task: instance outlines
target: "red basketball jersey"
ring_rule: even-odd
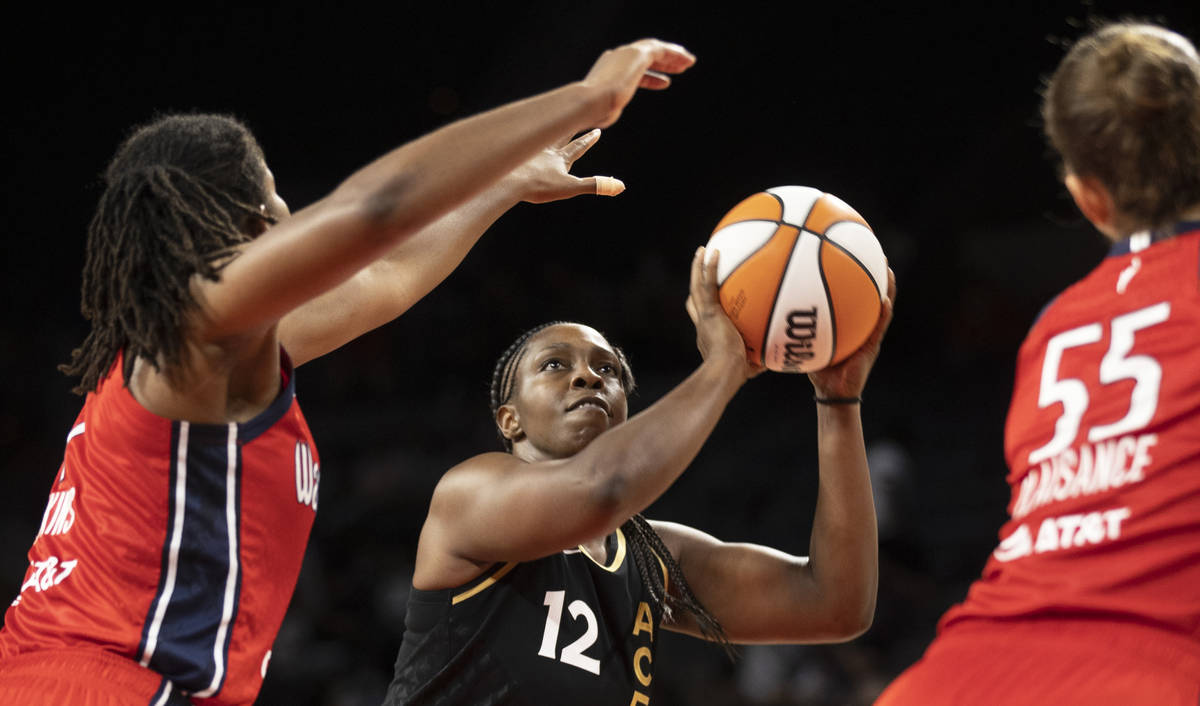
[[[95,647],[127,657],[165,676],[164,692],[182,692],[205,704],[248,704],[254,701],[266,672],[270,650],[293,591],[317,505],[319,472],[314,442],[295,399],[293,373],[285,358],[282,392],[268,408],[250,422],[213,425],[163,419],[144,409],[124,386],[119,358],[97,390],[89,395],[67,439],[63,465],[56,475],[40,530],[29,553],[30,565],[19,595],[8,610],[0,637],[0,658],[45,649]]]
[[[1200,223],[1191,222],[1157,236],[1142,233],[1116,245],[1102,264],[1048,305],[1020,349],[1005,443],[1012,497],[999,544],[963,604],[953,607],[942,620],[943,630],[969,618],[1065,617],[1133,621],[1200,642]]]

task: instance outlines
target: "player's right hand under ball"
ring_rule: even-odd
[[[865,342],[853,353],[840,363],[808,374],[817,396],[823,398],[835,398],[860,397],[870,372],[879,354],[882,339],[892,319],[896,292],[896,279],[894,273],[889,266],[887,295],[881,303],[879,318],[874,329]]]

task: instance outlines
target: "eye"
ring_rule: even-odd
[[[555,358],[551,358],[544,361],[539,367],[539,371],[550,370],[559,370],[565,368],[565,364],[561,359]]]
[[[618,370],[615,364],[611,363],[602,363],[597,366],[597,370],[600,374],[615,376],[618,374]]]

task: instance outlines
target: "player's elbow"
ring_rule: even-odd
[[[870,601],[870,605],[854,610],[847,610],[837,620],[836,631],[836,641],[848,641],[856,638],[867,632],[873,623],[874,613],[874,601]]]
[[[855,596],[853,591],[845,595],[831,607],[829,629],[829,640],[833,642],[849,641],[862,635],[871,627],[874,618],[876,601],[874,591],[865,592]]]
[[[607,525],[621,518],[628,501],[629,484],[626,479],[618,474],[610,474],[594,472],[591,481],[588,497],[588,508],[591,514],[599,519],[601,523]]]
[[[404,171],[392,175],[385,179],[369,182],[353,177],[342,184],[324,200],[328,207],[341,214],[350,230],[360,234],[362,238],[393,242],[400,234],[414,232],[426,221],[430,220],[430,214],[419,193],[419,183],[414,174]]]

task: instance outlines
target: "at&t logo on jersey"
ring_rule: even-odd
[[[317,510],[320,475],[319,464],[314,461],[312,451],[305,442],[297,441],[295,447],[295,474],[297,499],[300,504],[310,506],[314,512]]]
[[[32,562],[26,580],[22,585],[18,596],[12,603],[13,607],[20,603],[22,595],[28,590],[39,592],[45,591],[63,582],[74,570],[78,563],[78,559],[61,560],[57,557],[51,556],[44,560]]]

